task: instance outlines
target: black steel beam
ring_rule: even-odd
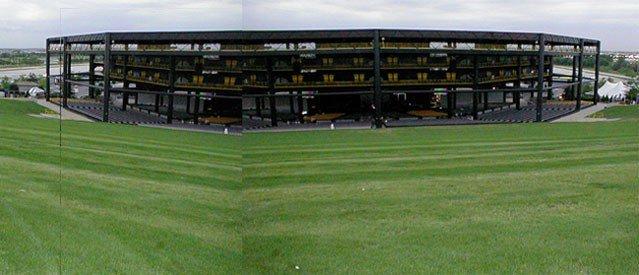
[[[543,101],[544,82],[545,48],[545,44],[546,44],[544,35],[539,35],[539,39],[538,43],[539,51],[537,65],[537,87],[536,110],[536,122],[542,122],[543,118],[542,116],[543,106],[542,107]]]
[[[374,106],[373,104],[374,112],[374,119],[375,127],[379,128],[382,127],[382,100],[381,77],[381,64],[380,41],[380,35],[379,31],[375,31],[373,35],[373,47],[374,55],[373,59],[374,75],[373,92],[374,90]]]
[[[91,54],[90,56],[89,54],[89,84],[94,85],[95,85],[95,78],[96,80],[95,73],[95,55]],[[93,99],[96,96],[94,88],[90,87],[89,90],[89,97]]]
[[[174,106],[174,97],[173,95],[175,91],[175,79],[174,79],[176,72],[176,68],[175,70],[176,64],[175,57],[171,57],[170,60],[170,65],[169,84],[168,97],[167,116],[166,121],[167,119],[167,124],[172,124],[173,118]]]
[[[579,47],[580,49],[580,53],[581,53],[578,57],[579,64],[578,65],[578,82],[577,91],[576,106],[576,110],[580,110],[581,108],[581,103],[583,87],[583,57],[584,45],[584,41],[582,40]]]
[[[45,79],[45,95],[46,101],[50,101],[50,84],[51,78],[49,77],[50,75],[50,56],[51,54],[49,50],[49,44],[47,41],[46,46],[46,50],[45,69],[45,75],[47,76]]]
[[[128,57],[124,57],[122,78],[123,78],[123,88],[127,89],[131,86],[128,80],[128,62],[129,58]],[[122,92],[122,110],[126,110],[129,99],[128,96],[129,94],[126,92]]]
[[[474,90],[472,94],[472,115],[474,120],[478,119],[478,92],[474,92],[479,89],[479,69],[478,60],[479,56],[474,56],[473,59],[474,76],[473,77],[473,90]]]
[[[599,80],[600,60],[600,42],[597,42],[595,60],[595,74],[594,78],[593,97],[593,102],[596,106],[599,100],[598,88],[599,90]]]
[[[111,86],[110,82],[111,58],[111,44],[112,40],[109,34],[107,34],[103,37],[104,39],[105,48],[104,53],[103,76],[103,83],[104,81],[103,90],[103,111],[102,122],[108,122],[109,120],[110,90]]]
[[[521,69],[522,71],[521,64],[521,59],[520,55],[517,59],[516,80],[514,84],[515,89],[516,88],[521,88]],[[520,110],[521,108],[521,92],[515,90],[514,95],[513,93],[516,109],[516,110]]]
[[[268,92],[271,96],[275,94],[275,80],[273,74],[273,62],[272,58],[268,57],[266,58],[267,76],[268,88]],[[271,126],[276,127],[278,123],[277,111],[275,99],[272,97],[270,98],[269,99],[269,105],[271,122]]]

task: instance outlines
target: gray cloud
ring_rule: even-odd
[[[0,0],[0,10],[8,11],[0,21],[0,47],[42,47],[45,37],[67,34],[105,31],[150,30],[262,29],[385,28],[460,29],[547,32],[601,39],[605,49],[639,50],[639,2],[632,0],[597,1],[593,0],[573,1],[528,0],[516,1],[474,0],[419,1],[415,0],[248,0],[135,0],[104,0],[86,1]]]
[[[441,0],[437,1],[395,0],[344,1],[332,0],[317,1],[293,0],[246,0],[244,4],[244,24],[246,28],[261,29],[275,28],[280,29],[302,28],[315,29],[319,28],[368,27],[441,29],[490,30],[537,32],[545,32],[601,39],[605,49],[639,50],[639,2],[635,0],[623,0],[601,1],[594,0],[572,1],[527,0],[515,1],[476,0]]]

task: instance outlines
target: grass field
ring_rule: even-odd
[[[0,100],[0,273],[56,273],[61,258],[63,273],[277,273],[430,272],[639,273],[639,125],[632,116],[615,122],[572,124],[568,123],[409,128],[380,130],[245,134],[242,138],[97,123],[64,122],[63,183],[58,184],[58,121],[28,117],[43,110],[30,103]]]
[[[58,121],[34,118],[25,114],[43,112],[34,103],[0,100],[0,273],[29,273],[34,274],[58,272],[60,258],[63,273],[137,273],[178,272],[185,273],[204,272],[228,273],[239,270],[242,266],[241,239],[238,233],[240,202],[238,195],[241,177],[239,137],[174,131],[98,123],[63,122],[63,181],[61,187],[58,181],[59,175]],[[62,242],[58,237],[62,230]]]
[[[628,120],[639,120],[639,105],[624,105],[622,106],[615,106],[607,108],[592,115],[590,117],[615,119],[616,118]]]
[[[570,124],[558,123],[447,127],[409,128],[372,131],[337,131],[253,134],[245,134],[243,165],[247,219],[251,222],[245,228],[244,246],[254,248],[245,254],[252,269],[267,273],[299,270],[312,273],[390,272],[395,273],[431,272],[444,273],[618,273],[635,274],[639,272],[639,123],[621,121],[617,122]]]

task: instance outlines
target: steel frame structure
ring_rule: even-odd
[[[583,75],[583,60],[586,55],[595,55],[594,105],[598,100],[600,40],[541,33],[379,29],[354,29],[344,30],[236,31],[100,33],[49,38],[46,42],[46,73],[49,79],[45,88],[47,101],[51,96],[50,79],[56,77],[61,77],[62,105],[66,107],[72,84],[88,86],[91,95],[101,92],[103,109],[102,120],[108,122],[111,93],[122,93],[124,110],[131,95],[150,94],[156,95],[156,112],[160,96],[168,100],[166,116],[168,124],[173,120],[174,96],[185,96],[189,105],[194,97],[193,122],[198,123],[200,97],[206,93],[209,97],[235,101],[241,111],[243,102],[255,102],[255,112],[261,116],[264,100],[269,102],[269,117],[272,126],[277,126],[278,120],[276,98],[289,98],[290,112],[302,116],[302,96],[372,96],[372,110],[373,126],[382,127],[388,95],[398,93],[418,95],[422,94],[445,93],[449,115],[455,110],[457,94],[472,93],[472,117],[477,119],[479,100],[487,106],[489,93],[511,93],[519,109],[521,93],[529,92],[535,96],[536,121],[542,121],[543,94],[553,89],[569,87],[575,91],[576,111],[582,107],[582,86],[588,80]],[[190,60],[197,64],[211,57],[217,62],[235,60],[240,66],[221,65],[210,69],[211,77],[201,68],[193,69],[194,76],[205,74],[213,81],[206,84],[183,85],[178,81],[181,69],[175,66],[178,60]],[[165,80],[157,78],[147,81],[143,78],[135,78],[129,73],[136,68],[144,68],[139,64],[130,64],[134,58],[157,58],[169,61],[164,66],[147,68],[154,71],[161,70]],[[553,56],[573,56],[573,75],[552,74]],[[89,72],[76,74],[71,72],[72,55],[88,55],[90,60]],[[50,76],[51,56],[58,56],[63,67],[61,76]],[[362,63],[333,65],[333,58],[362,58]],[[507,66],[511,75],[490,78],[485,71],[495,71]],[[443,65],[431,64],[425,61],[437,58],[442,55],[448,61]],[[399,64],[396,59],[412,60],[424,57],[424,63]],[[399,79],[398,75],[415,75],[424,72],[420,79]],[[343,77],[354,74],[355,80],[333,81],[334,76]],[[324,75],[324,81],[302,81],[303,76],[316,79]],[[433,79],[429,74],[445,74],[447,79]],[[122,82],[122,88],[113,87],[113,81]],[[318,63],[322,59],[331,60],[330,65]],[[96,72],[97,64],[102,66],[102,75]],[[484,60],[494,60],[488,65],[480,63]],[[503,64],[494,62],[502,59],[510,60]],[[467,77],[462,81],[456,78],[458,74]],[[96,57],[102,57],[102,64],[96,63]],[[213,83],[221,80],[223,75],[225,83]],[[567,78],[561,83],[558,78]],[[178,90],[187,92],[178,95]]]

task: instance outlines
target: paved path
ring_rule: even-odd
[[[93,121],[81,115],[72,112],[63,108],[61,109],[58,105],[48,102],[44,99],[36,99],[35,102],[40,105],[57,113],[59,113],[60,109],[62,110],[61,114],[63,114],[61,116],[63,120],[69,120],[82,121],[91,122]]]
[[[581,111],[574,113],[556,120],[552,121],[552,123],[561,122],[589,122],[608,121],[612,121],[617,119],[595,118],[589,118],[588,116],[592,114],[602,110],[609,107],[617,105],[617,103],[597,103],[599,104],[581,110]]]

